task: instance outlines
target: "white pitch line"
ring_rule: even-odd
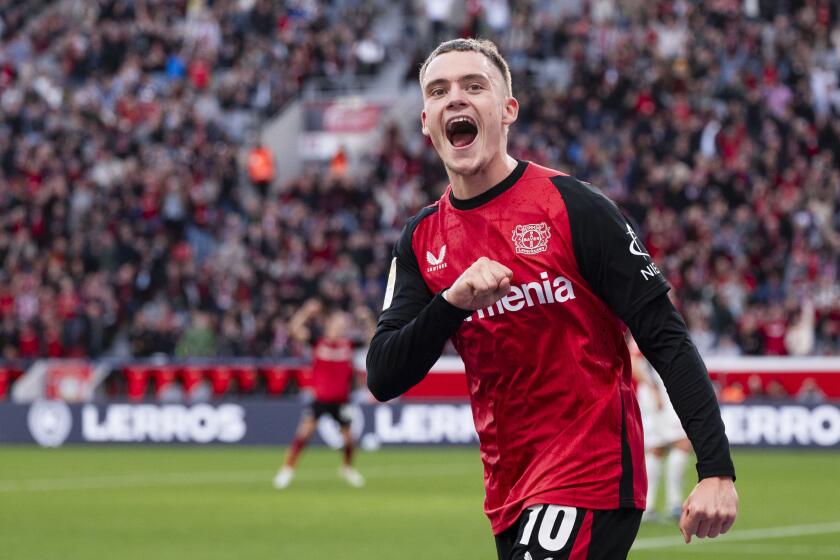
[[[258,470],[248,471],[221,471],[158,473],[151,474],[137,473],[118,475],[94,475],[85,477],[6,480],[0,480],[0,492],[27,492],[77,490],[94,490],[98,489],[167,486],[183,486],[207,484],[232,484],[265,481],[267,485],[273,477],[273,471]],[[362,469],[362,474],[368,478],[392,478],[426,476],[443,476],[457,474],[481,473],[479,468],[457,468],[441,466],[429,467],[394,467]],[[320,480],[337,478],[337,466],[333,468],[300,468],[296,474],[296,480]]]
[[[723,542],[711,547],[688,547],[680,551],[680,553],[719,554],[727,552],[740,555],[756,555],[765,556],[769,555],[786,556],[808,556],[815,557],[840,558],[840,546],[800,545],[774,545],[752,544],[727,544]]]
[[[769,528],[749,529],[732,531],[721,537],[722,540],[692,539],[692,545],[696,543],[707,546],[722,545],[733,542],[783,538],[811,535],[840,533],[840,521],[835,522],[805,525],[798,525]],[[632,550],[639,550],[663,548],[669,548],[685,544],[681,537],[673,537],[663,537],[640,539],[635,542]]]

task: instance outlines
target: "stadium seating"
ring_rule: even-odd
[[[275,397],[291,394],[311,384],[308,368],[293,363],[281,364],[247,364],[212,360],[199,363],[188,362],[164,365],[133,363],[115,366],[108,377],[115,379],[122,378],[123,382],[117,383],[118,388],[109,394],[109,398],[124,399],[136,402],[148,399],[163,400],[171,399],[182,400],[198,400],[240,398],[251,396],[266,396]],[[6,370],[0,369],[0,389],[2,389],[4,376]],[[207,388],[207,392],[202,392],[203,387]]]
[[[258,188],[269,176],[248,177],[249,132],[314,82],[336,85],[361,73],[353,44],[368,35],[376,18],[375,2],[326,2],[318,13],[270,2],[222,2],[203,12],[200,3],[162,3],[153,13],[115,10],[115,2],[90,3],[86,13],[65,12],[65,3],[32,3],[32,9],[5,8],[0,49],[0,260],[0,351],[7,362],[45,357],[129,355],[139,360],[154,355],[305,357],[306,350],[287,335],[287,321],[299,304],[311,295],[355,311],[379,312],[386,276],[387,252],[406,219],[440,194],[446,178],[429,144],[390,129],[365,176],[310,169],[292,183]],[[828,355],[840,352],[840,290],[837,273],[840,213],[840,36],[836,4],[817,9],[808,3],[660,2],[630,11],[632,3],[600,2],[588,12],[580,2],[550,4],[534,0],[491,13],[479,9],[430,25],[420,8],[408,4],[402,17],[407,30],[398,54],[414,52],[420,61],[436,37],[474,32],[495,39],[511,63],[521,113],[509,139],[515,156],[562,168],[602,188],[639,224],[648,248],[670,280],[693,335],[704,355],[765,354]],[[296,374],[274,369],[149,369],[125,368],[126,394],[135,401],[178,384],[189,394],[207,379],[213,395],[254,392],[263,381],[269,394],[282,394]]]

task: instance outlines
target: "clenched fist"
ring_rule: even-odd
[[[488,307],[506,295],[510,290],[513,272],[503,265],[486,257],[481,257],[461,274],[451,287],[444,291],[443,296],[449,303],[461,309],[468,310],[476,310]]]
[[[721,534],[726,533],[734,524],[738,509],[739,503],[733,480],[729,477],[710,477],[700,481],[683,504],[682,512],[679,527],[687,544],[695,534],[698,538],[714,538]]]

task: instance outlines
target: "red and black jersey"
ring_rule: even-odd
[[[320,339],[313,348],[313,357],[312,370],[313,386],[316,401],[327,403],[347,403],[352,387],[353,371],[353,350],[352,343],[348,340],[329,341],[325,339]]]
[[[439,356],[448,336],[463,359],[485,471],[486,511],[496,535],[511,525],[528,505],[551,503],[592,509],[644,508],[646,491],[641,422],[632,386],[630,358],[623,334],[622,319],[633,329],[652,331],[662,327],[641,327],[642,310],[657,308],[652,317],[664,312],[662,324],[674,325],[669,307],[661,312],[669,286],[634,231],[617,207],[595,188],[556,171],[522,161],[504,181],[474,199],[457,200],[449,188],[442,198],[410,221],[395,249],[386,301],[368,357],[369,386],[377,397],[389,399],[419,381]],[[510,293],[491,306],[471,312],[454,308],[440,294],[482,255],[499,262],[514,271]],[[718,410],[716,422],[706,400],[699,406],[689,398],[685,408],[686,420],[696,421],[700,453],[709,450],[709,472],[734,474]],[[686,377],[685,371],[706,375],[701,361],[693,357],[675,374],[676,384],[713,393],[707,377],[697,386],[698,376]],[[684,324],[642,340],[683,335]]]

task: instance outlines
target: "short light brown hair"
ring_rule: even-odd
[[[443,42],[439,46],[434,49],[421,66],[419,72],[419,81],[422,83],[426,70],[431,61],[438,56],[450,52],[477,52],[482,54],[486,57],[498,68],[501,73],[505,83],[508,95],[512,97],[512,80],[508,64],[499,52],[498,48],[492,41],[484,39],[464,38],[460,38]]]

